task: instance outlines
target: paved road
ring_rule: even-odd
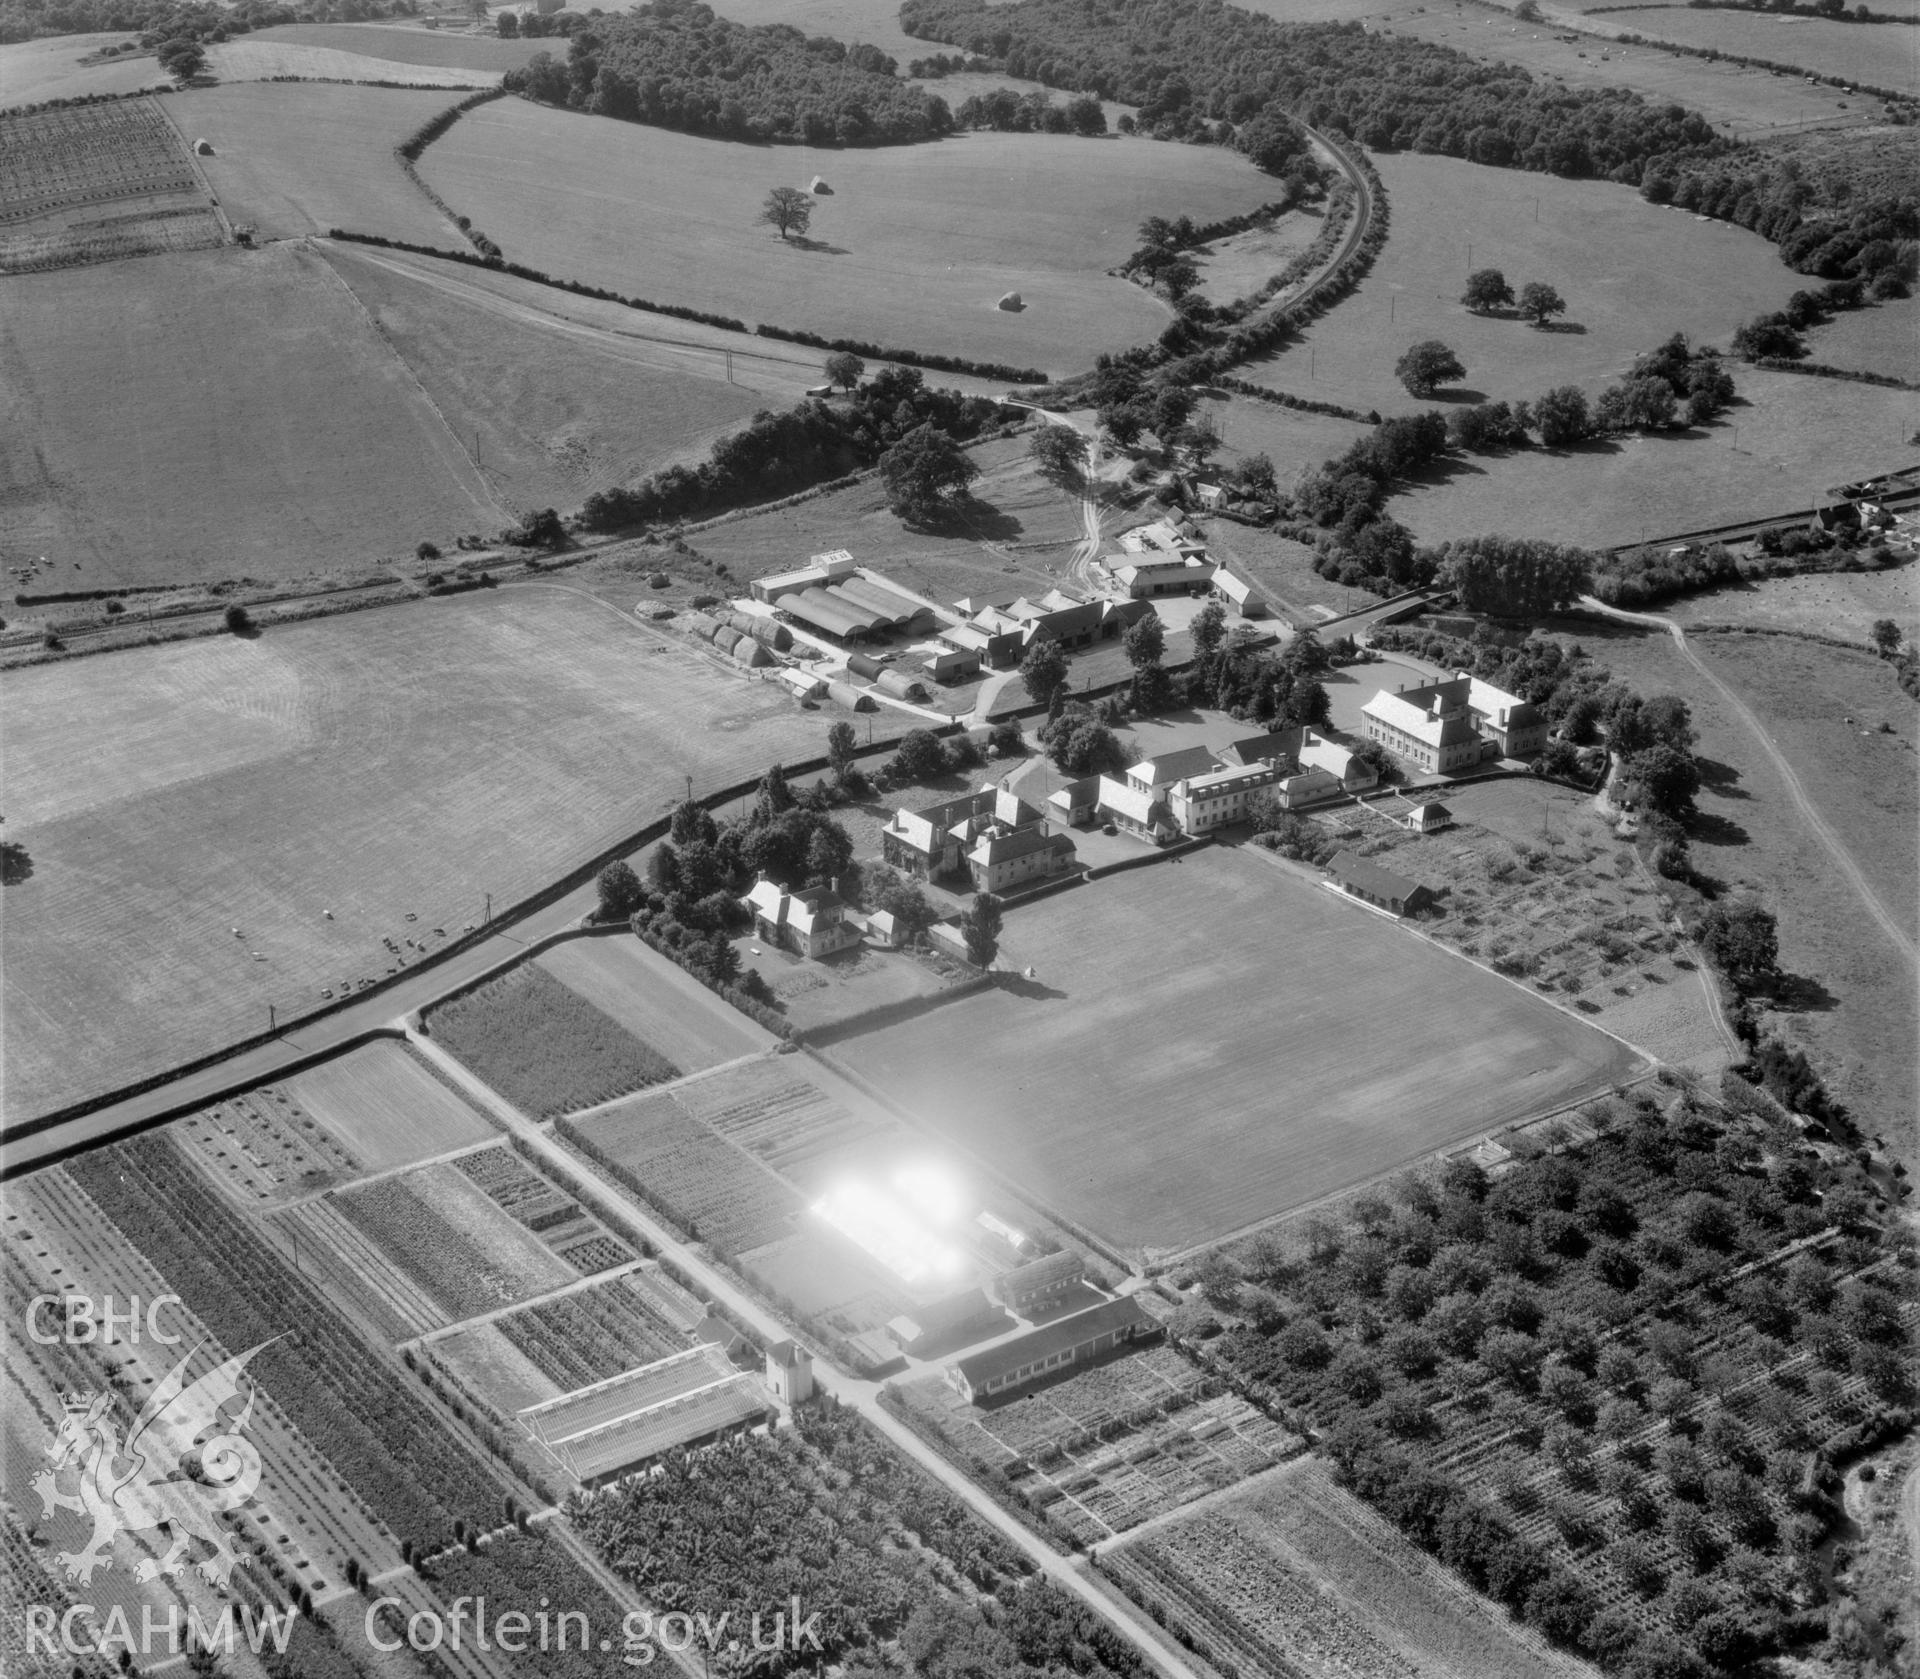
[[[1582,596],[1580,604],[1604,616],[1663,630],[1672,637],[1682,657],[1709,683],[1751,733],[1786,788],[1792,803],[1869,913],[1910,965],[1920,959],[1913,933],[1879,897],[1836,832],[1806,792],[1786,754],[1782,753],[1759,719],[1740,697],[1698,657],[1689,643],[1683,627],[1674,620],[1657,615],[1625,611],[1605,605],[1593,596]]]

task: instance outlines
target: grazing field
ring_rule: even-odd
[[[525,963],[497,979],[435,1007],[424,1018],[436,1041],[522,1110],[542,1120],[678,1077],[680,1069],[539,966]]]
[[[1038,977],[964,999],[927,1016],[848,1040],[833,1052],[907,1108],[916,1119],[972,1151],[1046,1204],[1130,1250],[1177,1251],[1271,1217],[1459,1139],[1570,1101],[1632,1071],[1637,1061],[1624,1046],[1264,858],[1215,849],[1011,911],[1002,943],[1007,967],[1035,966]],[[1383,1058],[1378,1030],[1393,1022],[1393,1051]]]
[[[136,99],[0,118],[0,274],[23,274],[163,250],[204,248],[221,244],[225,237],[183,143],[153,100]]]
[[[696,533],[690,540],[701,553],[744,579],[792,565],[794,556],[844,548],[861,564],[879,567],[925,598],[946,604],[967,595],[1013,590],[1040,593],[1065,577],[1074,548],[1085,536],[1078,502],[1041,477],[1028,458],[1028,437],[989,441],[968,451],[983,472],[971,487],[972,504],[948,527],[936,532],[908,528],[888,509],[884,490],[876,478],[796,506],[748,516]]]
[[[1858,573],[1821,573],[1766,579],[1667,602],[1657,610],[1685,625],[1730,624],[1762,630],[1796,631],[1848,639],[1866,647],[1872,623],[1890,617],[1912,631],[1920,625],[1920,565],[1908,563],[1892,569]]]
[[[53,37],[0,45],[0,107],[13,107],[87,95],[122,94],[152,88],[171,87],[172,79],[149,53],[138,52],[91,64],[81,61],[100,51],[134,39],[128,32],[114,31]]]
[[[1104,272],[1134,248],[1137,224],[1148,214],[1183,211],[1202,221],[1250,210],[1273,196],[1273,183],[1235,153],[1133,140],[979,133],[921,145],[855,150],[754,147],[507,101],[473,111],[421,158],[420,171],[445,200],[501,244],[509,257],[559,276],[741,317],[878,343],[1072,372],[1097,354],[1154,338],[1170,318],[1165,304]],[[757,217],[769,184],[809,181],[816,172],[830,180],[805,241],[780,240]],[[1027,307],[1017,314],[995,308],[1005,292],[1019,291]]]
[[[1269,531],[1215,519],[1204,525],[1211,550],[1262,588],[1277,618],[1303,628],[1352,610],[1374,604],[1379,597],[1324,577],[1312,569],[1313,551],[1309,546]]]
[[[1256,1679],[1285,1679],[1301,1671],[1339,1674],[1344,1679],[1385,1679],[1414,1674],[1440,1679],[1575,1679],[1595,1673],[1587,1664],[1550,1648],[1539,1636],[1469,1590],[1333,1481],[1319,1459],[1304,1459],[1258,1477],[1207,1506],[1103,1553],[1103,1565],[1163,1607],[1170,1625],[1183,1625]]]
[[[1695,867],[1738,891],[1754,892],[1779,917],[1780,967],[1806,981],[1800,1007],[1768,1017],[1777,1030],[1805,1049],[1838,1098],[1851,1107],[1867,1132],[1909,1129],[1917,1098],[1913,1055],[1914,977],[1792,805],[1787,789],[1753,733],[1662,635],[1581,622],[1565,628],[1618,676],[1643,693],[1677,693],[1689,703],[1707,772],[1693,844]],[[1697,636],[1689,644],[1754,709],[1858,864],[1897,914],[1903,905],[1912,926],[1914,710],[1895,685],[1891,667],[1865,656],[1779,638]],[[1892,735],[1854,733],[1884,717],[1896,726]]]
[[[408,64],[328,47],[248,36],[212,46],[208,52],[209,69],[223,82],[266,81],[292,77],[337,83],[396,82],[416,87],[476,90],[499,84],[499,72],[412,63]]]
[[[593,491],[626,484],[669,464],[703,459],[717,436],[741,426],[770,399],[752,386],[729,383],[724,355],[706,350],[690,351],[569,321],[538,307],[554,294],[520,283],[525,301],[514,303],[465,282],[461,271],[425,258],[404,260],[347,245],[330,245],[326,257],[371,315],[380,332],[463,439],[472,439],[487,482],[502,503],[519,508],[576,507]],[[798,401],[808,378],[818,379],[818,360],[809,365],[779,364],[779,398]],[[645,318],[626,313],[626,322],[643,331]]]
[[[363,1170],[382,1171],[451,1151],[492,1137],[495,1132],[476,1107],[438,1080],[419,1057],[399,1043],[377,1043],[357,1049],[295,1076],[282,1087],[296,1108],[310,1114],[348,1149]]]
[[[1812,359],[1832,366],[1894,375],[1920,382],[1920,299],[1893,300],[1842,314],[1807,335]]]
[[[1735,371],[1741,399],[1710,430],[1627,437],[1563,452],[1523,451],[1500,457],[1469,457],[1450,468],[1444,482],[1424,484],[1391,497],[1387,510],[1426,544],[1493,531],[1599,547],[1628,544],[1759,516],[1804,510],[1825,499],[1827,487],[1913,463],[1910,439],[1920,419],[1920,393],[1740,366]]]
[[[1259,227],[1212,242],[1193,253],[1200,275],[1198,290],[1210,300],[1221,305],[1255,292],[1311,245],[1321,228],[1322,212],[1297,209]]]
[[[405,23],[289,24],[252,32],[243,39],[251,43],[324,49],[380,61],[402,68],[400,73],[389,70],[394,79],[408,80],[405,70],[434,67],[498,73],[524,65],[538,50],[552,50],[541,39],[502,39],[492,32],[472,34],[443,29],[432,30]]]
[[[207,138],[215,153],[199,162],[232,222],[254,226],[262,238],[295,238],[327,231],[332,226],[424,244],[458,247],[464,244],[458,232],[405,175],[393,156],[395,147],[459,97],[456,93],[317,84],[248,83],[193,89],[170,98],[166,110],[187,139]]]
[[[82,588],[207,578],[304,576],[408,552],[418,540],[500,528],[507,518],[418,384],[370,325],[352,295],[318,254],[293,245],[266,249],[193,252],[9,280],[8,308],[0,313],[0,353],[9,371],[0,401],[0,496],[8,506],[0,562],[49,557],[65,587]]]
[[[1606,28],[1798,68],[1813,73],[1912,92],[1916,81],[1916,39],[1910,24],[1866,24],[1775,13],[1667,6],[1589,20]],[[1819,89],[1835,102],[1849,96],[1832,89]],[[1863,99],[1852,99],[1849,109],[1861,106]]]
[[[1298,395],[1391,414],[1435,405],[1411,398],[1392,371],[1397,357],[1416,341],[1439,337],[1456,351],[1467,368],[1467,379],[1442,394],[1449,400],[1530,398],[1568,381],[1593,391],[1622,375],[1635,357],[1680,331],[1696,341],[1721,341],[1750,316],[1779,308],[1802,281],[1785,268],[1768,242],[1743,229],[1650,204],[1631,188],[1605,181],[1564,181],[1437,156],[1392,153],[1375,158],[1392,210],[1391,238],[1358,289],[1277,356],[1243,369],[1252,380]],[[1467,273],[1486,266],[1500,269],[1516,290],[1529,279],[1550,282],[1568,302],[1568,313],[1549,330],[1538,330],[1515,315],[1475,315],[1458,301]]]
[[[542,953],[534,964],[688,1073],[695,1072],[772,1047],[772,1035],[739,1013],[636,938],[619,934],[568,941]]]
[[[8,1120],[42,1112],[260,1030],[270,1001],[285,1019],[319,1005],[320,993],[397,967],[406,947],[479,920],[489,892],[498,909],[661,814],[686,783],[710,789],[819,750],[822,723],[769,686],[719,675],[710,664],[622,621],[602,604],[541,588],[513,588],[308,624],[32,668],[0,677],[10,789],[7,832],[32,858],[32,877],[6,888],[5,1052]],[[79,1058],[70,1047],[74,1019],[114,1022]]]
[[[899,29],[897,0],[731,0],[725,17],[748,26],[783,24],[802,29],[809,35],[828,35],[846,42],[871,44],[898,60],[902,72],[911,58],[929,56],[940,50],[937,45],[909,36]]]

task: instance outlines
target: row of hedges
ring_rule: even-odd
[[[136,99],[177,91],[173,83],[159,83],[150,88],[117,92],[101,92],[57,98],[0,109],[0,117],[24,116],[51,110],[73,108],[128,99]]]
[[[1829,364],[1791,360],[1775,357],[1763,357],[1755,360],[1753,365],[1772,371],[1796,373],[1912,391],[1920,389],[1920,384],[1892,375],[1837,367]]]
[[[688,962],[682,954],[648,929],[635,928],[634,932],[644,943],[694,977],[737,1010],[784,1040],[792,1035],[792,1028],[782,1015],[733,986],[715,984],[704,971]]]
[[[1842,76],[1812,72],[1805,67],[1746,55],[1729,53],[1718,49],[1681,44],[1661,38],[1648,38],[1635,33],[1624,33],[1618,37],[1594,36],[1601,41],[1616,40],[1622,44],[1640,45],[1709,61],[1730,63],[1745,68],[1787,74],[1841,90],[1874,96],[1895,105],[1907,103],[1913,98],[1912,92],[1886,89]]]
[[[1236,376],[1225,376],[1216,381],[1220,387],[1239,395],[1296,411],[1341,418],[1364,424],[1377,423],[1377,417],[1340,404],[1299,397],[1252,383]]]
[[[1047,377],[1043,370],[1016,367],[1006,364],[878,346],[864,341],[827,337],[804,330],[790,329],[761,324],[754,329],[757,336],[801,344],[805,346],[927,368],[936,371],[960,373],[1015,383],[1044,381]]]

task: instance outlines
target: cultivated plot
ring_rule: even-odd
[[[1272,198],[1274,183],[1233,152],[1132,140],[978,133],[920,145],[855,150],[751,147],[508,100],[473,111],[422,157],[420,171],[443,197],[501,244],[509,257],[559,276],[765,323],[1063,372],[1089,364],[1095,353],[1154,338],[1169,318],[1167,306],[1104,271],[1132,250],[1143,217],[1173,210],[1203,221],[1250,210]],[[769,188],[780,183],[807,185],[817,173],[829,181],[805,241],[782,240],[757,218]],[[1022,295],[1021,312],[996,307],[1008,291]]]
[[[398,1043],[375,1043],[352,1051],[295,1076],[282,1087],[295,1106],[316,1118],[367,1171],[387,1170],[486,1140],[497,1134],[475,1105],[439,1080],[416,1054]]]
[[[1450,467],[1444,482],[1410,489],[1391,498],[1387,509],[1426,544],[1496,531],[1597,547],[1630,544],[1746,519],[1807,509],[1827,499],[1827,487],[1911,464],[1915,454],[1909,440],[1920,421],[1920,393],[1737,366],[1738,403],[1709,429],[1631,436],[1561,452],[1523,451],[1504,456],[1470,457]]]
[[[1437,405],[1411,398],[1392,371],[1400,354],[1415,342],[1439,337],[1459,354],[1468,376],[1439,400],[1530,399],[1558,384],[1577,383],[1592,392],[1623,373],[1635,357],[1681,331],[1697,342],[1720,340],[1751,315],[1777,309],[1804,280],[1786,269],[1768,242],[1741,228],[1648,203],[1629,187],[1605,181],[1568,181],[1436,156],[1393,154],[1375,158],[1392,210],[1391,238],[1359,288],[1279,355],[1243,370],[1255,381],[1298,395],[1391,415]],[[1552,284],[1567,302],[1569,312],[1546,331],[1513,315],[1477,316],[1458,301],[1470,270],[1498,267],[1516,289],[1532,279]]]
[[[394,158],[394,148],[461,96],[458,92],[327,85],[248,82],[188,90],[171,98],[165,109],[188,140],[207,139],[214,153],[199,162],[232,222],[253,225],[262,238],[299,238],[336,227],[429,245],[465,246],[460,234],[405,175]]]
[[[1633,1070],[1638,1059],[1621,1044],[1286,869],[1250,854],[1211,850],[1014,910],[1003,940],[1007,966],[1037,971],[918,1019],[848,1040],[832,1051],[908,1109],[1049,1206],[1129,1249],[1180,1250],[1295,1207],[1461,1138],[1575,1099]]]
[[[550,49],[549,43],[536,39],[503,39],[492,33],[470,34],[397,21],[393,23],[292,24],[251,32],[244,40],[277,47],[306,47],[350,54],[405,68],[446,68],[497,73],[522,66],[538,51]],[[390,68],[386,73],[397,81],[411,78]]]
[[[105,48],[118,47],[134,38],[125,32],[102,32],[60,36],[0,45],[0,106],[13,107],[87,95],[116,95],[152,88],[171,87],[172,79],[149,53],[140,52],[87,63]]]
[[[627,934],[572,940],[542,953],[535,964],[689,1074],[771,1047],[772,1035],[723,1002],[637,939]]]
[[[66,587],[85,588],[206,578],[303,576],[409,552],[418,540],[500,529],[508,517],[439,414],[323,258],[293,245],[266,249],[187,252],[12,279],[0,324],[0,349],[10,373],[0,390],[0,495],[8,505],[0,558],[9,562],[47,555]]]
[[[496,910],[662,814],[693,775],[697,789],[724,785],[819,750],[822,725],[769,685],[721,676],[710,663],[648,635],[601,603],[531,587],[390,608],[353,617],[27,669],[0,678],[10,787],[8,832],[31,856],[32,877],[7,888],[7,1119],[34,1114],[261,1030],[272,1002],[283,1020],[319,1005],[322,989],[381,975],[412,955],[404,940],[431,945],[482,918],[489,893]],[[72,1054],[73,1020],[113,1022],[111,1037]]]

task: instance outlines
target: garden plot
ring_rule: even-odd
[[[919,1378],[894,1389],[917,1424],[940,1436],[967,1460],[974,1473],[1000,1472],[1031,1507],[1045,1510],[1081,1543],[1097,1543],[1290,1457],[1303,1449],[1303,1440],[1219,1383],[1173,1349],[1160,1346],[1094,1366],[1005,1404],[983,1409],[964,1402],[939,1375]]]
[[[533,1233],[577,1271],[587,1275],[632,1262],[636,1257],[631,1248],[588,1215],[573,1197],[546,1178],[518,1154],[503,1146],[460,1157],[452,1163],[508,1214]]]
[[[1245,1673],[1264,1679],[1289,1679],[1301,1671],[1353,1679],[1571,1679],[1594,1670],[1565,1656],[1466,1590],[1365,1507],[1334,1485],[1318,1460],[1304,1460],[1249,1482],[1220,1501],[1103,1553],[1103,1566],[1166,1614],[1168,1624],[1201,1637]]]
[[[381,1041],[356,1049],[301,1073],[266,1094],[285,1094],[292,1109],[315,1117],[366,1171],[380,1171],[412,1163],[497,1137],[497,1131],[474,1104],[447,1084],[410,1046]]]
[[[789,1061],[777,1060],[750,1064],[682,1087],[674,1098],[685,1111],[805,1189],[824,1164],[894,1130],[869,1116],[856,1115],[809,1080],[790,1071]]]
[[[279,1087],[270,1087],[240,1095],[179,1121],[172,1131],[176,1142],[198,1161],[209,1177],[248,1204],[272,1203],[329,1189],[359,1173],[359,1164],[347,1149]]]
[[[561,1391],[572,1391],[686,1350],[690,1339],[650,1306],[647,1294],[621,1278],[529,1307],[496,1320],[501,1335]]]
[[[616,935],[572,940],[555,946],[536,958],[537,965],[688,1073],[696,1072],[772,1046],[773,1036],[724,1003],[637,938]]]
[[[503,1319],[472,1325],[431,1343],[431,1356],[437,1363],[456,1372],[465,1384],[505,1416],[553,1398],[564,1390],[506,1336]]]
[[[0,273],[23,273],[168,249],[181,250],[218,246],[226,237],[179,136],[152,100],[135,99],[0,117]]]

